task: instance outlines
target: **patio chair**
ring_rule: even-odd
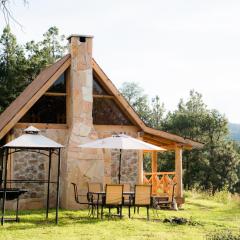
[[[168,193],[159,194],[159,195],[153,198],[153,208],[157,210],[160,209],[171,209],[171,208],[175,209],[177,207],[175,206],[174,208],[174,204],[175,198],[174,198],[176,183],[170,183],[168,186]]]
[[[140,207],[146,207],[147,211],[147,218],[149,221],[149,209],[151,205],[151,194],[152,186],[150,185],[135,185],[135,194],[133,202],[134,210],[134,214],[136,211],[136,206],[139,210]]]
[[[91,198],[88,193],[86,194],[79,194],[77,185],[75,184],[77,183],[70,183],[73,185],[74,191],[74,198],[76,203],[80,205],[87,205],[89,210],[89,214],[87,215],[92,216],[90,215],[94,216],[94,214],[95,204],[93,203]]]
[[[131,185],[128,183],[124,183],[123,186],[123,191],[126,192],[130,192],[131,188]]]
[[[91,198],[90,200],[97,210],[97,218],[99,214],[98,208],[99,210],[99,206],[103,205],[102,204],[102,197],[100,196],[103,196],[97,193],[100,193],[102,190],[102,185],[101,183],[93,182],[89,182],[88,185],[88,194],[89,198]]]
[[[123,205],[128,207],[128,213],[130,219],[130,207],[132,206],[133,202],[132,195],[124,195],[123,197],[124,203],[123,201]],[[123,190],[124,193],[129,193],[131,190],[131,185],[128,183],[124,183]]]
[[[107,184],[106,187],[106,194],[104,198],[103,199],[103,203],[101,209],[101,220],[103,217],[103,208],[105,207],[109,209],[109,213],[108,218],[110,217],[111,213],[111,208],[117,208],[117,212],[119,217],[122,218],[122,214],[123,198],[123,185],[121,184]]]

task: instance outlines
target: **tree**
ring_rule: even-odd
[[[58,58],[63,56],[66,47],[62,40],[64,36],[60,36],[57,28],[53,27],[49,28],[47,32],[43,35],[44,37],[42,41],[37,42],[31,41],[22,46],[17,43],[16,37],[12,34],[9,25],[3,31],[3,33],[0,39],[0,113],[13,101],[34,78],[38,75],[40,71],[48,65],[54,63]]]
[[[50,27],[47,32],[43,34],[43,40],[38,42],[32,41],[26,43],[25,46],[25,50],[28,60],[28,82],[30,82],[39,74],[40,70],[53,63],[58,59],[62,57],[65,52],[66,48],[66,44],[64,42],[65,36],[63,35],[59,35],[59,31],[57,27],[53,26],[55,27]]]
[[[160,98],[158,95],[153,98],[152,99],[151,109],[150,124],[151,127],[157,129],[161,129],[162,127],[164,117],[165,107],[164,109],[164,104],[160,102]]]
[[[133,82],[124,82],[121,87],[120,90],[120,91],[129,103],[138,114],[144,122],[148,125],[152,124],[151,123],[151,110],[149,106],[148,99],[147,95],[143,93],[145,92],[143,90],[137,83]]]
[[[25,85],[25,76],[24,74],[26,66],[26,60],[24,50],[21,46],[17,44],[16,37],[11,33],[9,25],[3,31],[3,33],[0,39],[0,112],[2,112],[16,97],[22,90]]]
[[[191,188],[196,184],[205,189],[211,188],[213,193],[217,190],[221,190],[226,185],[228,185],[229,190],[233,190],[234,186],[238,180],[237,173],[237,167],[239,163],[239,155],[234,147],[233,142],[228,139],[228,122],[224,115],[220,114],[217,110],[209,110],[202,100],[202,95],[192,90],[190,93],[190,99],[185,103],[181,99],[178,105],[178,109],[172,113],[168,114],[163,125],[164,130],[180,135],[184,137],[203,142],[205,145],[202,150],[195,149],[189,152],[184,152],[183,160],[184,174],[184,184],[186,188]]]

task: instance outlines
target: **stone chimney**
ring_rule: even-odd
[[[69,129],[68,144],[66,148],[65,160],[62,165],[63,174],[62,181],[62,207],[70,209],[79,208],[74,199],[73,188],[70,182],[75,182],[78,186],[81,192],[87,191],[87,182],[103,182],[104,172],[104,163],[102,150],[86,149],[79,148],[78,145],[79,145],[98,138],[93,126],[92,113],[93,98],[92,93],[93,78],[92,63],[92,36],[82,35],[72,35],[68,37],[69,43],[69,49],[71,56],[71,63],[69,81],[70,81],[69,88],[69,100],[67,110],[68,127]]]

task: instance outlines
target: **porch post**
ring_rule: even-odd
[[[157,151],[152,151],[152,161],[151,165],[152,169],[152,193],[155,194],[157,193],[157,178],[156,180],[157,176],[156,174],[157,170]]]
[[[153,172],[156,173],[157,171],[157,151],[153,151],[152,154],[152,174]]]
[[[182,175],[182,147],[178,146],[176,146],[175,151],[175,163],[176,183],[177,181],[176,190],[176,199],[179,204],[181,203],[183,196],[183,192]]]

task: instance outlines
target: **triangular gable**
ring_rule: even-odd
[[[42,71],[40,73],[34,81],[30,84],[27,87],[9,106],[0,116],[0,139],[7,133],[36,102],[60,76],[70,65],[71,63],[70,53],[52,65],[48,67]]]
[[[136,125],[137,126],[145,133],[165,139],[169,140],[177,144],[181,144],[191,148],[192,147],[201,147],[204,145],[203,144],[193,141],[189,139],[186,139],[177,135],[158,130],[148,127],[144,123],[139,116],[127,101],[122,95],[103,71],[94,59],[93,59],[92,63],[93,65],[93,69],[94,73],[98,75],[98,80],[104,88],[114,96],[115,100],[118,104],[119,106]]]

